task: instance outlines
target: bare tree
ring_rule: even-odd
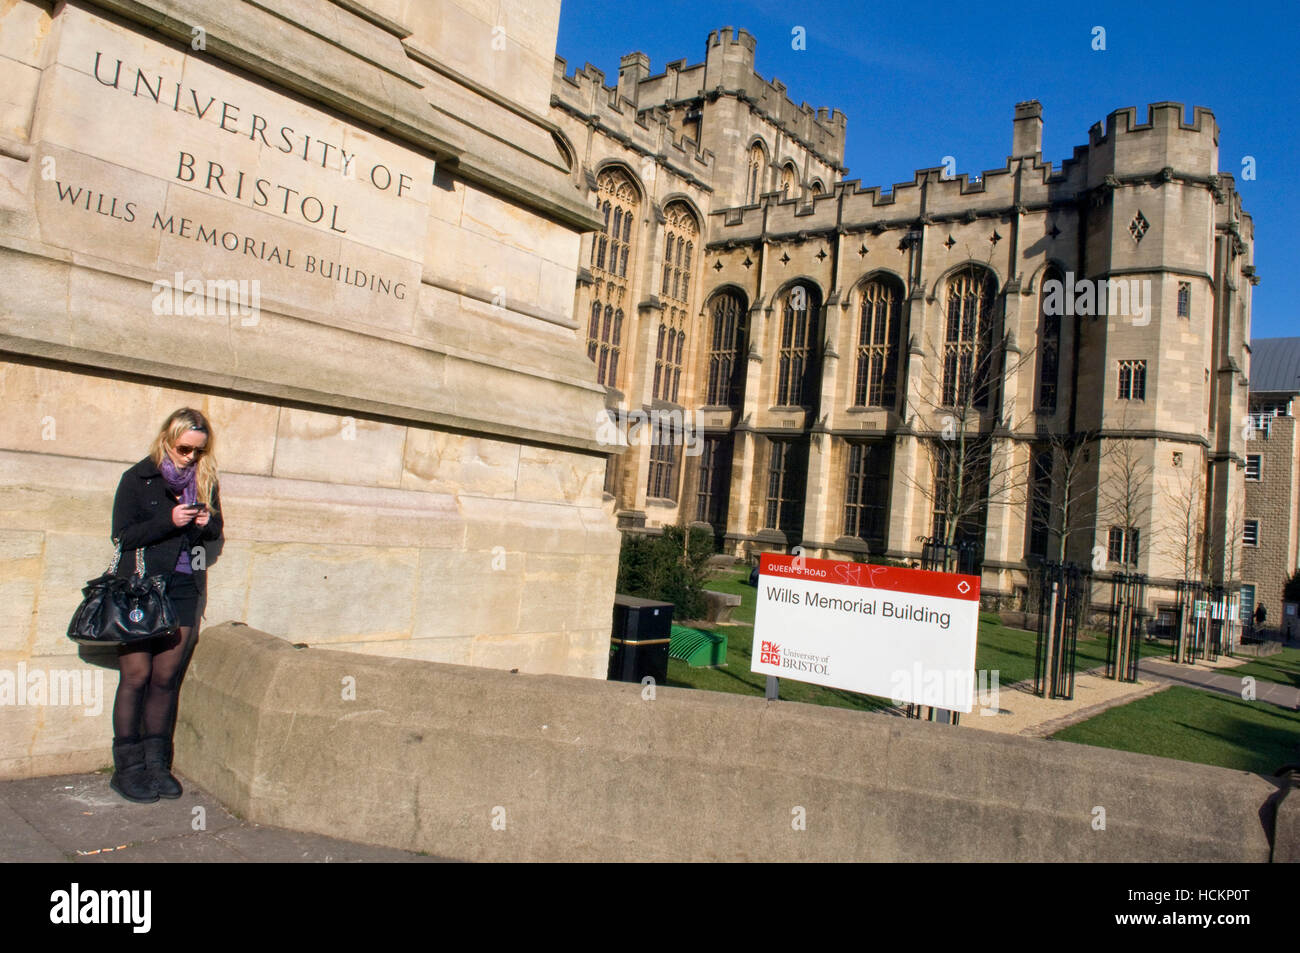
[[[1164,491],[1167,517],[1162,521],[1165,528],[1162,549],[1175,566],[1183,583],[1184,593],[1190,593],[1194,584],[1201,582],[1204,570],[1205,538],[1204,528],[1205,508],[1203,492],[1203,481],[1198,468],[1185,468],[1180,471],[1176,484]],[[1186,624],[1180,613],[1178,629],[1176,636],[1176,661],[1184,662],[1186,654]]]
[[[1241,549],[1244,530],[1244,496],[1243,489],[1239,487],[1230,491],[1225,512],[1225,549],[1223,562],[1224,572],[1223,580],[1226,585],[1239,584],[1238,576],[1241,569]],[[1224,625],[1229,631],[1230,650],[1232,641],[1231,621],[1225,618]],[[1242,625],[1252,624],[1254,620],[1238,619]]]
[[[1170,558],[1184,582],[1200,581],[1203,574],[1205,541],[1204,526],[1205,509],[1202,478],[1193,470],[1183,467],[1174,485],[1163,492],[1166,505],[1166,515],[1162,522],[1165,530],[1161,548],[1162,553]]]
[[[914,396],[905,414],[929,461],[929,474],[904,473],[904,479],[929,503],[936,518],[935,541],[944,547],[945,571],[952,571],[959,534],[968,527],[984,525],[988,506],[1015,503],[1018,495],[1027,498],[1024,464],[1007,444],[1026,420],[1013,420],[1014,401],[1007,400],[1000,409],[994,405],[1001,388],[1000,379],[1013,379],[1032,353],[1019,353],[1012,338],[1006,338],[995,348],[989,335],[974,344],[928,341],[927,353],[940,359],[923,362],[920,386],[910,389]]]
[[[1151,547],[1155,533],[1149,532],[1146,540],[1141,539],[1140,530],[1150,513],[1150,489],[1154,469],[1144,458],[1144,442],[1134,437],[1119,436],[1108,438],[1102,453],[1102,472],[1098,489],[1099,511],[1105,521],[1122,532],[1119,562],[1128,570],[1135,571],[1140,557],[1140,546]],[[1126,408],[1120,415],[1121,431],[1129,431]]]
[[[1044,532],[1056,542],[1048,551],[1056,562],[1064,562],[1068,554],[1070,539],[1092,528],[1089,501],[1097,495],[1097,483],[1090,478],[1088,465],[1093,445],[1098,438],[1095,430],[1067,433],[1050,433],[1045,440],[1046,447],[1038,452],[1048,454],[1048,479],[1042,485],[1036,478],[1029,481],[1031,529]]]
[[[1118,549],[1119,562],[1125,572],[1135,573],[1140,559],[1140,545],[1150,547],[1156,534],[1149,531],[1144,541],[1139,534],[1150,513],[1150,488],[1154,469],[1144,458],[1145,442],[1128,435],[1128,413],[1126,404],[1120,415],[1120,435],[1107,439],[1102,454],[1102,469],[1098,491],[1100,515],[1109,523],[1108,549]],[[1114,636],[1117,640],[1116,663],[1112,675],[1117,680],[1125,679],[1133,656],[1138,606],[1132,604],[1133,585],[1115,579],[1119,597],[1116,615],[1112,621]],[[1109,545],[1116,534],[1118,546]],[[1100,561],[1094,558],[1094,567]]]

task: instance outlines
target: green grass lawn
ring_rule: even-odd
[[[1247,702],[1235,697],[1182,686],[1177,686],[1112,709],[1052,735],[1056,739],[1272,775],[1282,764],[1300,760],[1300,714],[1263,702]]]
[[[1256,661],[1250,661],[1245,664],[1231,669],[1232,675],[1252,676],[1258,680],[1265,680],[1295,687],[1300,687],[1300,649],[1284,648],[1279,653]]]

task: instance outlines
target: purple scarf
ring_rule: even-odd
[[[179,496],[181,504],[197,503],[197,461],[183,470],[178,469],[165,452],[160,469],[169,489]],[[174,571],[189,574],[193,572],[190,562],[188,548],[182,545]]]

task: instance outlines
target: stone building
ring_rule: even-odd
[[[109,563],[112,502],[121,472],[141,458],[169,412],[188,404],[213,420],[226,532],[224,549],[209,553],[208,624],[234,619],[300,644],[473,665],[604,678],[620,534],[600,491],[606,460],[591,423],[603,402],[571,311],[581,236],[603,223],[580,197],[547,115],[560,0],[502,0],[490,11],[469,0],[318,0],[212,3],[201,0],[14,0],[0,5],[0,605],[0,777],[94,769],[108,761],[116,664],[64,638],[83,585]],[[106,697],[76,705],[14,702],[15,679],[66,685],[98,673]]]
[[[1249,395],[1250,411],[1249,439],[1245,449],[1245,502],[1237,519],[1243,544],[1241,602],[1243,618],[1248,617],[1257,603],[1267,610],[1266,626],[1300,634],[1296,605],[1283,602],[1283,587],[1295,575],[1300,558],[1300,443],[1297,439],[1295,410],[1300,391],[1300,337],[1253,339]]]
[[[1041,155],[1042,109],[1037,101],[1016,104],[1007,164],[973,179],[950,168],[923,169],[889,189],[844,179],[845,115],[793,103],[782,84],[754,72],[755,37],[728,27],[709,34],[703,63],[669,62],[655,75],[641,52],[623,56],[615,85],[591,64],[570,74],[557,58],[550,112],[574,158],[573,173],[604,226],[584,240],[574,308],[626,453],[612,454],[604,488],[625,531],[648,531],[677,522],[709,526],[722,550],[741,555],[800,546],[813,557],[919,559],[925,539],[979,549],[985,594],[1012,597],[1036,559],[1065,557],[1110,572],[1127,569],[1148,576],[1148,609],[1168,601],[1177,579],[1204,572],[1231,581],[1240,573],[1240,547],[1228,524],[1229,503],[1242,489],[1253,227],[1230,176],[1217,168],[1218,127],[1210,110],[1169,103],[1114,111],[1062,162]],[[671,440],[649,422],[699,424]],[[1181,538],[1169,527],[1179,500],[1188,517]]]

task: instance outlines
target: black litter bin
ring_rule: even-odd
[[[672,617],[674,606],[670,603],[618,594],[614,600],[613,623],[608,680],[614,680],[639,683],[647,676],[653,677],[655,684],[666,684]]]

